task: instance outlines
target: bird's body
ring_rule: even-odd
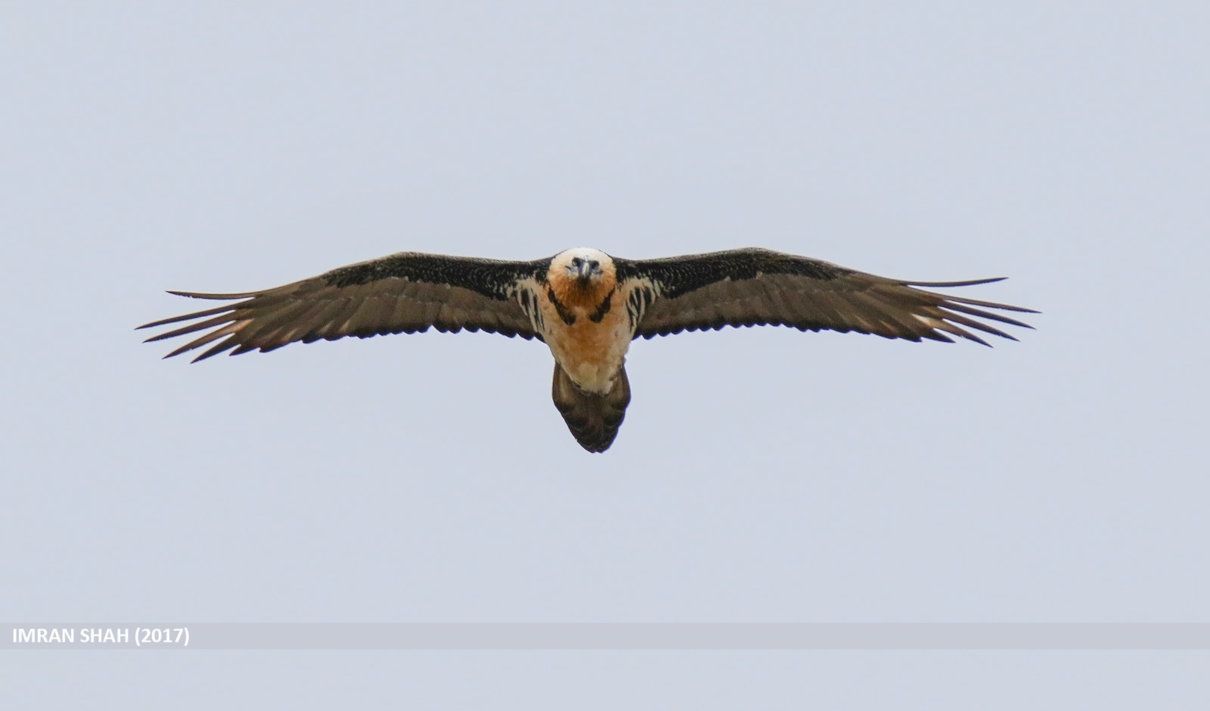
[[[595,249],[581,248],[565,251],[552,259],[547,275],[547,289],[537,291],[543,315],[541,334],[555,359],[576,385],[587,392],[605,394],[611,391],[633,337],[633,331],[624,309],[613,309],[613,301],[625,297],[618,290],[616,271],[609,256]],[[573,275],[573,259],[580,259],[581,263],[598,264],[601,271],[600,276],[583,279]]]
[[[854,331],[901,339],[951,341],[948,334],[987,344],[968,329],[1013,338],[985,321],[1029,327],[992,310],[1031,312],[1023,308],[944,295],[918,288],[962,286],[997,281],[917,282],[888,279],[812,259],[760,249],[746,249],[653,260],[624,260],[590,248],[575,248],[543,260],[515,262],[404,253],[339,268],[316,277],[264,291],[230,294],[173,293],[196,298],[229,300],[222,306],[145,324],[148,328],[181,322],[193,322],[147,339],[153,341],[204,331],[199,336],[170,353],[169,357],[213,343],[196,361],[229,350],[233,355],[254,350],[269,351],[292,342],[423,331],[433,326],[441,331],[480,330],[545,341],[555,359],[552,397],[574,436],[588,451],[603,452],[612,443],[631,397],[624,359],[632,339],[729,326],[785,325],[804,330]]]

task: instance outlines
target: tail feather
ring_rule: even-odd
[[[597,453],[605,451],[613,443],[624,417],[626,408],[630,401],[630,390],[627,376],[624,367],[620,370],[611,391],[603,395],[584,391],[577,387],[560,365],[555,364],[552,392],[554,403],[564,418],[572,434],[584,449]]]

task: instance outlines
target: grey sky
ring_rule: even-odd
[[[3,620],[372,621],[1210,621],[1203,308],[1210,222],[1210,7],[1202,3],[931,3],[924,7],[843,3],[620,3],[110,4],[6,3],[0,10],[0,122],[5,325],[0,604]],[[251,290],[403,249],[531,259],[581,244],[636,258],[759,244],[878,273],[926,280],[1008,275],[1012,280],[962,294],[1041,308],[1036,331],[994,349],[769,329],[688,335],[635,344],[628,366],[635,397],[615,446],[603,457],[581,452],[549,401],[550,356],[543,345],[484,335],[395,337],[304,346],[198,364],[157,360],[169,348],[141,344],[133,325],[191,308],[163,289]],[[110,673],[179,681],[224,674],[257,699],[259,681],[294,685],[301,699],[337,698],[343,682],[322,683],[326,667],[361,676],[357,694],[442,698],[467,669],[504,694],[532,689],[549,663],[583,684],[634,684],[658,703],[662,678],[701,707],[738,700],[881,703],[948,689],[959,702],[1015,680],[1046,685],[1055,700],[1122,701],[1150,683],[1206,696],[1205,654],[813,654],[756,655],[489,654],[181,655],[6,653],[0,683],[42,702],[26,672],[49,668],[105,686]]]

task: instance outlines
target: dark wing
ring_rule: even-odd
[[[210,344],[194,361],[232,349],[232,355],[254,350],[269,351],[295,341],[333,340],[347,336],[367,337],[384,334],[422,332],[431,327],[443,332],[484,331],[529,339],[538,335],[528,311],[536,311],[529,284],[544,277],[548,261],[510,262],[414,253],[403,253],[343,267],[312,278],[262,291],[227,294],[211,294],[174,291],[170,293],[188,297],[230,301],[220,306],[146,324],[138,328],[152,328],[180,322],[190,323],[147,339],[155,341],[202,332],[197,337],[165,356],[170,357]]]
[[[986,321],[1031,328],[1026,324],[993,311],[1038,312],[1019,307],[940,294],[915,287],[957,287],[1000,281],[996,279],[950,282],[920,282],[896,280],[859,272],[818,260],[761,249],[742,249],[656,260],[616,260],[619,281],[629,286],[628,306],[637,337],[649,338],[692,330],[718,329],[727,326],[784,325],[804,330],[852,331],[915,341],[925,339],[952,342],[946,333],[989,345],[970,329],[1014,340],[1012,336]]]

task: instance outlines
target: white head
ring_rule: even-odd
[[[558,301],[568,308],[596,309],[614,289],[617,283],[615,266],[612,259],[602,251],[590,248],[576,248],[564,251],[553,258],[548,273],[548,283]]]
[[[565,279],[573,281],[582,286],[586,286],[602,280],[612,281],[615,275],[612,259],[602,251],[586,247],[580,247],[563,251],[554,257],[551,264],[550,278],[560,280]]]

